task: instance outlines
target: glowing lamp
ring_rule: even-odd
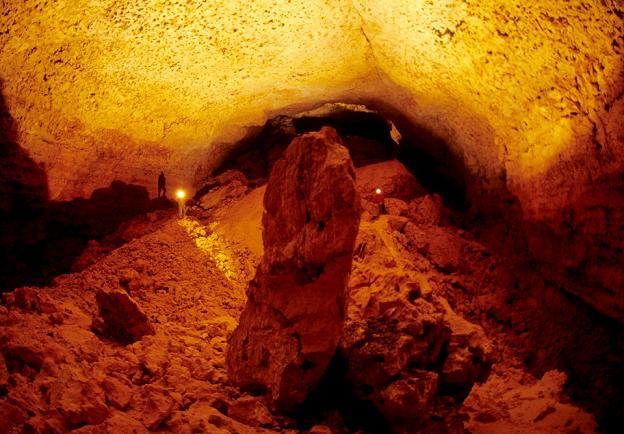
[[[176,194],[179,199],[183,199],[185,196],[185,192],[182,190],[178,190]]]
[[[381,194],[382,190],[379,188],[378,187],[375,191],[376,194]]]

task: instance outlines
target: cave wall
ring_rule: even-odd
[[[162,168],[168,174],[169,186],[191,186],[196,177],[216,167],[232,143],[246,134],[247,128],[278,114],[293,114],[331,100],[375,105],[381,113],[402,118],[401,131],[426,129],[449,145],[449,152],[466,168],[467,192],[472,198],[509,196],[518,201],[517,218],[524,224],[530,249],[545,263],[557,264],[556,274],[569,276],[571,283],[600,290],[573,289],[580,296],[611,316],[624,320],[624,278],[616,271],[624,260],[622,235],[624,146],[624,84],[622,51],[624,47],[624,12],[621,3],[613,0],[563,1],[408,0],[254,1],[151,1],[138,4],[112,0],[57,2],[28,0],[4,2],[0,22],[0,71],[7,106],[17,125],[17,140],[35,162],[44,164],[52,200],[84,196],[115,179],[146,185],[154,195],[156,176]],[[608,268],[595,264],[608,257]],[[565,261],[558,261],[561,250],[566,250]]]
[[[381,1],[354,1],[377,64],[390,91],[383,102],[391,112],[400,111],[409,124],[396,123],[403,132],[412,125],[426,127],[450,146],[452,154],[468,171],[466,190],[471,199],[491,208],[491,202],[519,201],[519,207],[510,207],[505,216],[519,221],[530,252],[542,264],[545,272],[562,286],[611,317],[624,321],[624,238],[623,234],[624,212],[624,58],[624,10],[621,2],[609,1],[564,2],[482,1],[413,2],[408,0]]]
[[[455,146],[473,172],[494,181],[502,178],[521,199],[526,216],[542,215],[569,201],[569,191],[544,185],[570,180],[569,170],[573,164],[576,186],[593,179],[592,173],[621,170],[623,163],[621,117],[624,82],[622,53],[624,42],[623,10],[620,2],[512,1],[474,1],[416,2],[407,0],[385,1],[355,1],[363,19],[363,30],[370,40],[375,61],[393,83],[406,88],[415,103],[406,110],[404,101],[393,102],[394,91],[388,98],[419,123],[433,126]]]
[[[0,23],[0,77],[4,78],[6,100],[19,127],[20,141],[36,160],[46,163],[52,199],[86,195],[97,186],[106,185],[113,179],[154,184],[160,169],[166,169],[172,182],[189,185],[189,162],[198,160],[204,149],[242,134],[244,125],[261,119],[265,110],[337,96],[368,71],[368,48],[364,38],[359,37],[359,17],[345,2],[269,1],[152,1],[136,3],[121,1],[62,1],[29,0],[3,2]]]

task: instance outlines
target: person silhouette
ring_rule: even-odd
[[[162,170],[158,178],[158,198],[160,198],[161,194],[161,190],[162,192],[163,197],[166,197],[166,179],[163,171],[162,173]]]

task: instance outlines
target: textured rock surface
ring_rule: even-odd
[[[426,195],[415,199],[409,203],[408,210],[408,214],[412,222],[419,224],[439,225],[444,221],[445,215],[445,210],[440,195]]]
[[[98,258],[90,267],[76,274],[57,277],[53,286],[45,288],[23,288],[3,295],[0,316],[0,432],[65,432],[76,428],[65,416],[96,424],[103,414],[102,391],[109,416],[100,424],[83,426],[74,432],[96,434],[143,433],[160,422],[155,432],[232,432],[247,433],[280,432],[292,434],[311,428],[321,432],[367,431],[368,424],[349,430],[341,420],[342,405],[353,399],[350,387],[343,382],[322,400],[329,403],[329,413],[303,426],[289,418],[271,415],[259,397],[243,394],[229,384],[225,367],[226,337],[233,331],[244,304],[245,262],[258,263],[262,256],[262,187],[210,214],[210,228],[190,218],[180,223],[171,212],[164,223],[153,215],[133,221],[122,232],[136,235],[132,241]],[[618,433],[622,411],[622,368],[624,349],[621,332],[574,299],[568,297],[517,260],[508,260],[475,241],[471,233],[449,226],[439,227],[426,223],[410,222],[461,253],[462,263],[452,272],[438,268],[423,243],[418,250],[403,232],[409,226],[403,217],[383,216],[374,223],[388,245],[397,247],[401,257],[409,254],[418,275],[431,285],[419,284],[422,297],[446,298],[454,311],[473,324],[481,325],[492,342],[498,361],[485,385],[473,387],[461,410],[467,427],[476,434],[507,432],[518,426],[521,432],[558,433],[567,431],[593,432],[594,418],[576,405],[594,412],[603,431]],[[153,322],[156,333],[126,347],[92,333],[91,318],[97,314],[96,289],[118,281],[128,286],[140,307]],[[376,410],[367,407],[353,415],[363,421]],[[52,407],[49,392],[53,384],[56,397],[68,398],[66,406],[57,399]],[[392,389],[394,398],[407,389],[403,381]],[[238,278],[227,278],[224,269],[239,272]],[[471,370],[448,370],[469,378]],[[470,340],[470,326],[457,337]],[[358,288],[357,300],[366,300],[364,288]],[[461,366],[471,367],[459,351]],[[564,375],[552,369],[567,373],[568,380],[562,392]],[[384,220],[403,223],[386,227]],[[92,401],[78,395],[85,393],[93,394]],[[223,268],[222,257],[229,258],[228,268]],[[378,249],[381,258],[387,257],[387,250]],[[83,411],[93,409],[92,418]],[[378,431],[389,432],[385,424]],[[386,283],[374,282],[378,289]]]
[[[82,194],[99,185],[93,178],[139,182],[155,189],[156,177],[164,164],[169,183],[190,181],[194,172],[187,167],[189,152],[197,157],[220,140],[243,132],[239,125],[261,120],[265,112],[297,103],[311,103],[337,95],[370,70],[366,39],[360,35],[358,14],[348,4],[340,2],[319,3],[300,0],[284,3],[245,1],[241,2],[221,1],[207,5],[200,0],[130,5],[122,1],[79,1],[69,5],[33,0],[3,4],[0,28],[12,30],[0,36],[0,76],[4,79],[12,113],[21,126],[22,137],[37,161],[45,161],[53,197],[71,197]]]
[[[142,184],[155,193],[157,173],[165,169],[171,186],[189,186],[221,160],[229,142],[244,135],[246,126],[259,124],[273,113],[292,114],[330,100],[372,104],[395,121],[400,130],[418,148],[428,148],[420,133],[424,130],[448,144],[448,153],[466,173],[455,174],[472,199],[501,201],[515,196],[520,202],[518,217],[530,223],[530,233],[532,250],[552,265],[561,244],[572,245],[570,265],[561,271],[573,277],[565,286],[600,310],[620,320],[624,317],[621,267],[622,169],[624,165],[624,87],[622,53],[624,45],[624,13],[621,2],[590,0],[580,4],[557,0],[534,4],[515,0],[495,1],[358,0],[321,2],[292,1],[285,3],[223,0],[208,7],[198,0],[180,3],[156,2],[133,6],[121,1],[80,1],[70,4],[31,0],[3,3],[0,40],[0,73],[8,109],[16,120],[15,139],[31,157],[13,156],[11,161],[26,168],[45,168],[31,186],[38,195],[46,175],[52,199],[84,196],[115,179]],[[603,212],[608,235],[587,234]],[[592,264],[596,256],[607,259],[607,266]]]
[[[245,176],[242,172],[235,170],[229,170],[215,178],[208,179],[203,182],[204,186],[200,188],[194,197],[198,202],[200,207],[207,211],[213,208],[217,208],[226,204],[234,199],[244,196],[248,191],[248,182]]]
[[[99,290],[96,295],[96,299],[103,324],[103,330],[107,335],[120,342],[125,344],[134,342],[141,339],[143,336],[154,334],[155,330],[144,313],[133,299],[123,290],[119,289],[117,290]]]
[[[249,299],[241,316],[240,323],[230,339],[227,360],[230,377],[239,386],[267,391],[269,402],[283,410],[289,410],[301,403],[316,384],[333,356],[343,328],[347,280],[351,267],[351,257],[359,222],[360,203],[355,184],[355,174],[348,152],[333,129],[324,127],[320,132],[308,134],[294,140],[272,170],[264,200],[263,232],[264,256],[247,293]]]
[[[226,384],[225,355],[226,335],[233,330],[244,301],[243,288],[235,287],[217,268],[212,257],[196,244],[192,236],[170,212],[165,225],[155,219],[151,226],[141,219],[135,220],[125,231],[143,234],[131,242],[100,258],[85,271],[56,278],[54,287],[38,288],[21,288],[3,295],[0,310],[0,431],[4,433],[39,432],[101,434],[164,432],[227,432],[252,433],[272,432],[259,425],[273,426],[275,421],[257,398],[243,395]],[[92,318],[98,315],[97,288],[108,287],[118,281],[125,282],[134,288],[135,302],[152,324],[156,334],[143,337],[140,341],[123,346],[92,331]],[[118,319],[120,327],[128,326],[128,316]],[[149,285],[134,287],[134,281],[150,281]],[[236,420],[227,416],[230,405]]]
[[[417,182],[413,175],[406,169],[404,165],[395,160],[368,165],[357,169],[356,173],[357,185],[358,190],[363,199],[368,199],[375,194],[376,189],[381,189],[382,193],[385,197],[399,199],[408,201],[419,195],[423,195],[425,191]]]
[[[44,7],[40,0],[7,4],[1,27],[11,29],[0,36],[2,75],[10,109],[20,125],[20,141],[49,171],[53,196],[71,196],[89,190],[90,179],[81,179],[91,168],[101,178],[116,163],[112,175],[147,180],[154,177],[163,155],[182,180],[176,145],[188,149],[212,146],[219,136],[229,136],[234,125],[260,121],[264,112],[341,96],[354,100],[378,99],[449,140],[474,172],[495,180],[506,171],[511,189],[534,197],[533,182],[553,166],[553,174],[560,182],[576,160],[579,176],[589,176],[600,161],[613,170],[621,165],[621,129],[616,120],[622,109],[621,88],[622,10],[616,2],[587,1],[581,6],[562,1],[543,2],[536,6],[513,1],[449,2],[359,0],[323,3],[295,1],[279,5],[243,1],[218,3],[209,8],[194,2],[173,5],[129,6],[121,2],[80,2],[69,8],[60,3]],[[565,182],[553,202],[554,191],[543,185],[530,211],[559,205],[573,185]],[[118,150],[126,151],[121,164]],[[602,145],[597,151],[592,136]],[[393,83],[406,87],[403,93]]]
[[[371,401],[389,421],[397,432],[411,432],[415,430],[426,432],[460,432],[462,426],[459,411],[463,399],[467,396],[475,382],[485,381],[493,361],[491,344],[481,327],[470,323],[457,315],[443,298],[434,294],[427,278],[410,263],[411,254],[392,234],[400,233],[389,225],[389,218],[382,216],[377,222],[362,223],[357,241],[352,275],[349,283],[350,297],[344,336],[339,349],[349,365],[348,375],[358,396]]]

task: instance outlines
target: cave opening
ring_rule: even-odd
[[[264,125],[250,128],[246,136],[231,147],[215,174],[219,174],[232,169],[240,170],[251,180],[266,180],[272,166],[294,138],[311,131],[317,131],[326,125],[337,130],[349,152],[356,168],[394,159],[402,163],[427,192],[440,194],[447,206],[465,212],[471,205],[467,187],[469,183],[477,184],[477,180],[473,179],[463,160],[445,140],[428,128],[415,124],[395,110],[385,110],[372,102],[365,105],[340,102],[324,103],[315,109],[291,115],[278,115],[267,120]]]

